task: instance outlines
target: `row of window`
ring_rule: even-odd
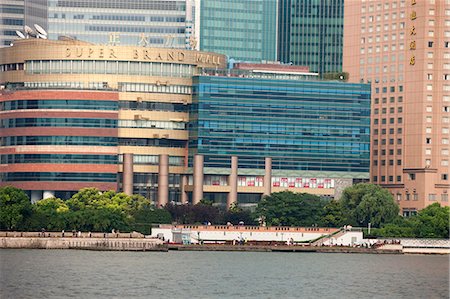
[[[117,155],[95,155],[73,154],[11,154],[9,155],[0,155],[0,164],[8,164],[31,163],[44,163],[83,164],[117,164]]]
[[[374,135],[378,135],[380,131],[379,129],[374,129],[373,132]],[[388,129],[384,128],[382,129],[381,130],[381,134],[384,135],[386,134],[387,130]],[[394,128],[389,128],[389,134],[394,134],[395,130]],[[397,128],[397,134],[402,134],[403,131],[402,128]]]
[[[117,173],[78,173],[56,172],[11,172],[9,173],[0,173],[0,181],[8,182],[21,181],[50,181],[59,182],[63,181],[82,182],[117,182]]]
[[[117,101],[107,101],[85,100],[15,100],[13,101],[0,102],[0,111],[18,110],[25,109],[61,109],[102,110],[107,110],[118,111],[118,105]]]
[[[394,145],[395,143],[395,139],[391,138],[389,140],[389,145]],[[385,145],[387,144],[387,140],[385,139],[381,139],[381,145]],[[379,143],[377,139],[374,140],[374,145],[378,145]]]
[[[0,64],[0,72],[13,71],[19,70],[23,70],[24,68],[24,64],[22,63],[11,63],[9,64]]]
[[[369,162],[364,159],[357,160],[345,159],[330,159],[324,160],[323,156],[315,158],[306,155],[302,158],[295,157],[294,159],[290,153],[286,156],[276,155],[272,155],[272,169],[283,170],[310,171],[356,172],[368,173],[369,166]],[[217,156],[209,154],[209,156],[205,156],[204,165],[205,167],[220,168],[230,168],[230,155],[223,155]],[[255,154],[247,156],[239,156],[239,168],[256,169],[264,169],[264,159],[255,159]],[[189,166],[192,167],[191,160]]]
[[[1,123],[1,128],[33,127],[81,127],[104,128],[117,128],[117,120],[113,119],[105,119],[71,118],[17,118],[15,119],[2,119],[0,123]]]
[[[133,175],[133,182],[135,186],[138,185],[149,187],[154,187],[158,186],[158,174],[156,173],[136,173],[136,171]],[[174,174],[170,173],[169,176],[169,187],[179,187],[180,185],[181,179],[181,175],[179,174]]]
[[[140,120],[119,120],[118,123],[118,127],[121,128],[151,128],[158,129],[179,130],[185,130],[187,127],[187,123],[182,122],[162,121]]]
[[[389,109],[389,113],[395,113],[395,107],[390,107]],[[403,111],[403,107],[397,107],[397,113],[402,113]],[[387,114],[387,108],[382,108],[381,110],[381,114]],[[374,114],[379,114],[380,109],[379,108],[375,108],[374,110]]]
[[[162,147],[181,148],[185,148],[187,145],[187,141],[183,140],[168,139],[146,138],[119,138],[119,142],[118,140],[120,146],[147,146]]]
[[[49,145],[86,146],[84,145],[93,146],[118,146],[118,138],[114,137],[78,136],[9,136],[7,137],[0,137],[0,146],[10,146],[33,145]]]
[[[407,201],[413,200],[414,201],[418,201],[420,197],[418,193],[412,193],[406,192],[405,195],[404,200]],[[434,201],[438,200],[437,194],[428,194],[428,200],[430,201]],[[446,193],[442,193],[440,197],[441,201],[444,202],[448,202],[448,194]],[[403,199],[403,194],[399,193],[397,193],[396,196],[397,201],[402,201]]]
[[[409,173],[408,176],[408,180],[414,180],[416,179],[416,175],[413,173]],[[441,174],[441,180],[445,180],[444,181],[448,180],[448,174]],[[396,177],[396,182],[399,183],[401,182],[403,176],[399,175],[397,176]],[[391,183],[395,182],[394,181],[394,176],[388,176],[388,181]],[[386,182],[386,176],[381,176],[380,179],[381,182]],[[378,176],[373,176],[373,182],[377,183],[378,181]]]
[[[135,83],[124,83],[120,82],[119,85],[119,91],[124,92],[131,92],[154,93],[160,93],[183,94],[192,94],[192,86],[176,85],[169,85],[165,82],[155,84]]]
[[[119,101],[119,109],[139,110],[142,111],[148,110],[151,111],[159,111],[180,112],[188,112],[188,104],[171,103],[157,102],[135,101]]]
[[[129,26],[120,25],[116,26],[106,26],[108,25],[98,26],[100,25],[95,26],[91,25],[92,26],[86,26],[86,31],[92,31],[115,32],[129,32],[144,33],[142,32],[149,33],[161,33],[184,34],[187,28],[183,27],[155,27]]]
[[[402,103],[403,101],[403,96],[399,96],[398,98],[397,96],[397,103]],[[389,103],[395,103],[395,97],[390,97],[389,99]],[[375,98],[374,100],[374,104],[379,104],[380,102],[380,98]],[[387,97],[383,97],[381,103],[385,104],[386,102],[387,104]]]
[[[403,123],[403,119],[404,118],[400,117],[398,118],[397,119],[397,124],[401,124]],[[395,118],[389,118],[389,124],[395,124]],[[387,124],[387,120],[386,118],[382,118],[381,120],[381,124]],[[375,118],[373,122],[375,126],[376,125],[379,124],[379,119]]]
[[[194,73],[195,68],[191,65],[172,63],[129,61],[82,60],[33,60],[25,62],[25,71],[30,74],[104,74],[127,75],[154,76],[185,77],[191,77]]]
[[[377,156],[379,152],[376,148],[374,151],[373,149],[373,155],[376,156]],[[384,156],[386,155],[386,149],[382,149],[381,151],[381,155]],[[389,155],[393,155],[394,153],[394,149],[389,149]],[[402,152],[401,149],[397,149],[397,155],[401,155]],[[398,143],[398,144],[402,144],[400,143],[402,142]],[[401,140],[400,138],[399,140]]]
[[[135,155],[137,154],[133,155],[133,163],[135,164],[154,165],[158,165],[159,163],[159,155]],[[169,156],[169,166],[184,166],[185,164],[185,157]],[[123,164],[123,155],[119,155],[119,162]]]
[[[389,165],[389,166],[393,166],[394,164],[394,159],[393,161],[392,159],[388,161]],[[386,160],[381,160],[381,161],[380,165],[383,166],[387,165],[386,164]],[[373,166],[378,166],[378,160],[373,160]],[[402,160],[397,160],[396,166],[397,165],[402,165]]]

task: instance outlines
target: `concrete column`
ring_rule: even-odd
[[[129,195],[133,195],[133,177],[134,173],[133,168],[133,154],[131,153],[124,153],[123,156],[123,172],[122,189],[125,194]]]
[[[238,157],[236,156],[232,156],[231,159],[231,170],[230,174],[228,178],[228,183],[230,187],[230,192],[228,193],[227,202],[227,209],[229,209],[233,203],[237,203],[237,193],[238,173]]]
[[[185,187],[188,183],[188,179],[186,175],[183,175],[181,178],[181,203],[184,204],[188,203],[188,195],[186,191],[185,192]]]
[[[268,196],[271,194],[272,182],[271,183],[272,175],[272,158],[268,157],[266,157],[265,160],[265,166],[264,185],[264,191],[263,196],[267,195]]]
[[[162,154],[160,155],[159,156],[159,162],[158,185],[158,207],[160,207],[164,206],[168,203],[169,195],[169,156],[166,154]]]
[[[43,199],[51,198],[55,197],[55,191],[53,190],[46,190],[44,191],[43,192]]]
[[[194,163],[193,184],[194,182],[193,191],[193,196],[192,201],[194,205],[200,202],[200,201],[203,197],[203,171],[204,159],[203,155],[195,155],[194,158]]]

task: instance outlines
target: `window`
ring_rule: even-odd
[[[448,194],[443,194],[445,193],[441,194],[441,200],[447,202],[448,200]]]
[[[433,47],[433,41],[429,41],[428,43],[428,47],[431,48]]]
[[[436,194],[429,194],[428,198],[430,202],[431,201],[435,201],[436,199]]]
[[[416,177],[415,173],[409,173],[408,175],[408,179],[411,180],[415,180],[416,178]]]
[[[402,165],[402,160],[397,160],[397,165],[400,165],[398,166]]]
[[[397,176],[397,182],[401,182],[401,176]],[[401,197],[401,194],[400,195]]]
[[[441,177],[442,180],[448,180],[448,174],[442,174]]]

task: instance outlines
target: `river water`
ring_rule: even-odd
[[[64,250],[24,250],[2,249],[0,253],[0,298],[203,298],[418,298],[449,298],[449,256],[412,255],[396,255],[316,253],[230,252],[119,252]]]

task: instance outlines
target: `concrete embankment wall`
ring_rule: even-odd
[[[111,239],[107,238],[69,238],[35,237],[0,237],[0,248],[43,249],[74,249],[97,250],[107,250],[130,251],[168,251],[167,246],[161,240],[153,239],[145,239],[115,238]]]

